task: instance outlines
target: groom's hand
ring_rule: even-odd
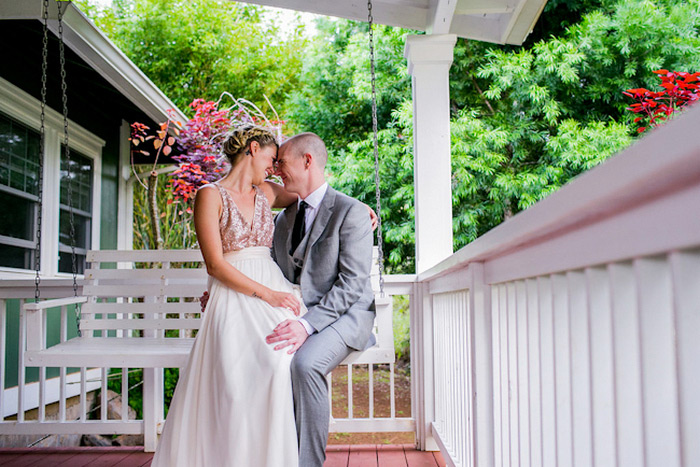
[[[275,346],[273,350],[279,350],[289,346],[292,348],[287,352],[290,354],[294,353],[304,343],[308,336],[307,332],[303,325],[297,320],[285,320],[278,325],[271,334],[266,337],[266,342],[269,344],[273,344],[277,342],[282,342]]]

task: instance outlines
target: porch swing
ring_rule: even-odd
[[[197,299],[207,287],[207,277],[200,250],[89,250],[85,258],[90,267],[85,270],[82,295],[78,295],[77,271],[70,171],[68,183],[73,290],[73,297],[40,301],[40,260],[42,184],[43,180],[44,109],[46,105],[46,95],[48,44],[48,0],[43,0],[43,32],[41,147],[39,170],[39,209],[35,263],[35,302],[25,304],[22,311],[25,365],[35,367],[79,367],[84,378],[86,368],[144,368],[144,411],[143,430],[147,450],[154,450],[157,437],[156,425],[163,419],[163,379],[156,374],[164,368],[185,367],[194,340],[191,335],[200,325],[200,306]],[[372,6],[368,2],[374,148],[375,179],[379,235],[372,281],[376,293],[375,345],[368,349],[350,354],[342,364],[389,364],[393,366],[395,359],[393,339],[391,298],[384,296],[378,154]],[[67,105],[63,27],[61,1],[58,5],[58,32],[62,87],[65,156],[69,160]],[[49,309],[61,309],[60,343],[47,347],[47,317]],[[69,307],[75,307],[78,336],[68,339],[66,318]],[[198,263],[200,268],[181,267],[186,264]],[[136,268],[137,264],[148,264],[148,268]]]

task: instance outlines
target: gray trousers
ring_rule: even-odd
[[[336,330],[329,326],[317,333],[311,335],[297,351],[291,363],[291,372],[297,432],[299,444],[299,467],[322,467],[325,460],[325,452],[329,430],[329,397],[326,376],[346,357],[353,351],[345,343]]]

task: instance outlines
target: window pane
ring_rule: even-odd
[[[0,189],[0,206],[4,206],[0,211],[0,235],[32,241],[34,241],[34,218],[38,203],[28,199],[10,194]]]
[[[85,249],[90,249],[91,227],[91,218],[80,215],[74,212],[73,219],[75,234],[75,247]],[[59,244],[64,246],[71,247],[70,228],[70,215],[68,209],[61,208],[60,215]]]
[[[0,184],[12,187],[33,195],[38,195],[38,187],[36,181],[38,177],[38,169],[40,142],[40,137],[39,133],[11,119],[3,114],[0,114]]]
[[[0,113],[0,207],[0,235],[7,238],[0,238],[0,266],[25,269],[34,269],[34,248],[11,239],[15,239],[35,242],[35,219],[38,208],[37,201],[40,140],[39,133],[5,115]],[[16,192],[2,187],[15,188]]]
[[[93,160],[71,150],[70,157],[71,158],[70,165],[71,188],[73,193],[73,208],[89,213],[91,213],[93,166]],[[61,159],[61,181],[60,200],[61,204],[68,205],[68,163],[65,157],[65,152],[63,151]]]
[[[85,259],[84,250],[91,249],[92,216],[92,200],[93,160],[72,150],[70,152],[70,167],[65,157],[65,152],[62,147],[61,166],[60,200],[61,206],[59,216],[59,246],[60,250],[58,268],[60,272],[72,273],[72,263],[70,249],[71,244],[68,190],[68,173],[70,168],[70,182],[72,194],[71,199],[74,211],[73,220],[75,232],[74,243],[75,247],[80,250],[76,256],[77,273],[83,273],[85,266]]]
[[[4,245],[0,245],[0,250],[2,253],[0,256],[0,266],[23,269],[34,269],[34,258],[35,254],[34,250],[14,246]]]
[[[72,260],[70,252],[59,252],[59,271],[61,272],[72,273]],[[76,274],[83,274],[85,269],[86,261],[86,256],[81,254],[76,254]]]

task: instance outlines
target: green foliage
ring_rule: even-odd
[[[315,132],[325,140],[332,155],[337,150],[343,149],[349,144],[365,138],[372,129],[368,27],[364,23],[324,18],[316,21],[318,33],[307,50],[298,88],[291,95],[288,103],[290,122],[298,130]],[[378,102],[378,120],[380,128],[384,128],[391,120],[392,113],[402,101],[410,97],[410,81],[403,56],[403,52],[406,30],[376,25],[374,36],[375,40],[376,67]]]
[[[659,65],[669,66],[683,62],[686,68],[700,68],[700,44],[697,33],[700,24],[698,4],[664,1],[611,1],[611,8],[592,11],[562,36],[539,42],[528,49],[510,50],[494,48],[488,50],[477,75],[489,84],[483,95],[484,102],[477,110],[462,110],[452,122],[454,184],[453,197],[455,247],[461,247],[514,214],[543,198],[583,171],[598,164],[630,143],[629,117],[622,113],[628,104],[620,91],[639,81],[654,80],[653,70]]]
[[[451,72],[453,199],[455,245],[457,249],[554,191],[574,177],[604,160],[633,140],[631,117],[624,112],[629,103],[620,91],[655,84],[654,70],[661,68],[691,71],[700,70],[700,0],[550,0],[534,30],[522,48],[458,40]],[[328,168],[333,186],[373,206],[374,192],[367,26],[363,23],[331,19],[318,19],[316,36],[305,42],[298,30],[284,41],[263,8],[218,1],[117,0],[111,10],[100,13],[98,23],[168,95],[187,102],[194,97],[216,98],[223,89],[258,101],[263,89],[280,90],[277,94],[266,91],[276,105],[280,102],[294,131],[315,131],[327,142],[331,155]],[[386,263],[390,272],[410,272],[414,269],[412,119],[410,101],[410,80],[403,55],[406,30],[379,26],[375,29],[383,226]],[[170,245],[191,245],[193,239],[184,226],[189,214],[179,212],[161,223],[172,238]],[[146,223],[135,236],[144,238]]]
[[[385,265],[388,273],[406,273],[414,270],[414,213],[412,111],[411,102],[405,101],[393,115],[393,121],[390,127],[379,131],[380,181]],[[375,189],[373,141],[370,134],[365,139],[349,144],[346,150],[338,150],[334,156],[329,159],[328,167],[330,184],[344,192],[351,194],[372,207],[376,203]]]
[[[299,86],[297,78],[303,57],[298,51],[303,50],[305,43],[302,24],[298,22],[290,35],[285,35],[279,28],[279,19],[277,15],[260,7],[223,0],[115,0],[111,8],[101,10],[91,5],[90,0],[82,0],[79,4],[132,61],[182,110],[196,98],[216,101],[224,91],[236,96],[242,96],[255,103],[267,113],[269,109],[263,96],[267,96],[272,103],[283,103],[290,92]],[[285,109],[281,106],[277,110],[282,116]]]
[[[129,369],[128,374],[128,401],[129,405],[136,413],[136,419],[143,419],[143,389],[142,385],[143,377],[143,369]],[[122,394],[122,369],[111,369],[109,378],[107,384],[108,389],[113,391],[118,394]]]
[[[486,119],[479,119],[475,112],[462,112],[452,125],[453,207],[455,246],[460,247],[472,241],[514,214],[526,208],[555,191],[574,176],[596,165],[615,152],[628,144],[631,139],[626,125],[614,122],[594,122],[584,125],[572,119],[557,122],[557,133],[550,134],[529,124],[516,129],[503,124],[492,124]]]
[[[129,405],[136,413],[136,419],[143,419],[143,391],[142,387],[143,375],[143,369],[130,369],[128,373],[128,384],[129,388],[128,399]],[[164,371],[164,407],[166,416],[177,384],[179,372],[179,368],[166,368]],[[118,394],[122,393],[122,369],[112,369],[108,380],[107,387],[111,390]]]
[[[164,249],[188,249],[196,247],[196,237],[192,214],[183,203],[175,203],[172,190],[168,185],[170,174],[163,174],[158,176],[157,193],[156,198],[160,215],[160,228]],[[134,230],[133,249],[155,249],[155,236],[149,219],[148,196],[148,188],[138,182],[134,182],[133,226]]]
[[[394,342],[395,354],[398,361],[410,370],[410,326],[409,303],[409,296],[393,296],[393,322]]]

